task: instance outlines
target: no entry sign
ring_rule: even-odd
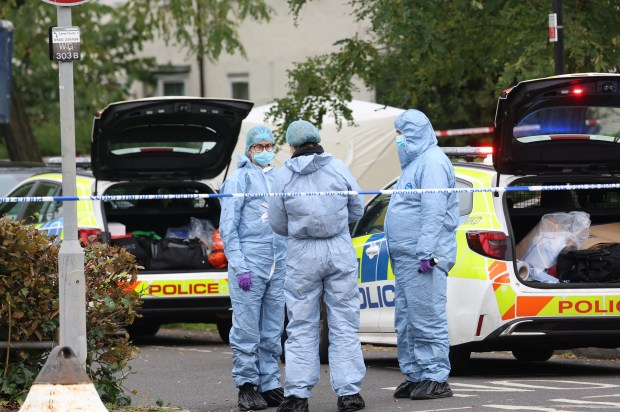
[[[90,0],[41,0],[44,1],[44,2],[58,6],[75,6],[84,3],[88,2]]]

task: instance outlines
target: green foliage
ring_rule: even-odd
[[[268,115],[281,127],[296,118],[303,118],[318,124],[327,111],[350,121],[351,117],[341,103],[349,100],[354,89],[353,79],[360,79],[365,86],[376,90],[378,102],[396,107],[420,109],[428,115],[437,129],[492,125],[497,99],[500,92],[522,80],[555,75],[554,44],[548,42],[548,15],[551,11],[551,2],[483,0],[438,1],[434,0],[404,1],[400,0],[349,0],[353,16],[369,28],[367,33],[337,42],[341,49],[331,54],[314,57],[299,63],[289,73],[289,91],[286,97],[276,101],[277,105]],[[564,2],[565,72],[614,72],[620,55],[619,40],[620,14],[617,3],[606,0]],[[291,11],[297,16],[307,0],[288,0]]]
[[[140,57],[143,45],[157,35],[188,50],[188,56],[204,56],[215,62],[223,51],[231,54],[238,51],[245,54],[236,32],[243,19],[267,20],[271,10],[263,0],[172,0],[168,1],[132,0],[110,6],[98,1],[93,1],[71,8],[73,25],[80,27],[82,60],[74,63],[75,116],[77,153],[90,154],[90,132],[95,112],[112,102],[127,99],[134,79],[153,84],[154,79],[150,70],[155,68],[155,59]],[[58,64],[49,60],[48,27],[57,25],[56,7],[37,1],[9,0],[0,2],[0,17],[14,23],[13,74],[17,89],[23,99],[30,122],[43,155],[60,155]]]
[[[80,27],[82,60],[74,63],[75,117],[76,131],[91,129],[94,113],[108,103],[126,98],[132,81],[136,79],[150,80],[149,70],[154,60],[136,57],[144,40],[148,39],[140,30],[140,25],[133,24],[132,17],[124,13],[122,8],[114,8],[98,2],[89,2],[72,9],[72,24]],[[37,140],[45,149],[43,155],[60,155],[59,97],[58,92],[58,64],[49,60],[48,27],[57,25],[57,7],[42,2],[9,0],[0,6],[0,15],[14,23],[13,73],[18,92],[22,98]],[[76,133],[78,153],[90,153],[90,131],[85,139]]]
[[[84,247],[85,259],[86,296],[87,348],[86,370],[103,401],[121,405],[128,405],[131,398],[124,393],[121,385],[127,374],[127,362],[136,356],[137,348],[132,345],[127,334],[119,334],[120,329],[133,322],[140,302],[137,293],[123,288],[126,284],[136,281],[137,267],[133,256],[120,248],[98,243],[92,243]],[[55,333],[59,324],[58,245],[33,226],[27,226],[6,218],[0,218],[0,312],[0,340],[13,342],[46,341],[56,340]],[[26,349],[15,349],[8,351],[0,350],[0,405],[15,406],[22,402],[45,361],[50,351]]]
[[[189,56],[207,57],[210,61],[216,61],[224,50],[228,55],[238,52],[245,56],[245,51],[238,37],[238,28],[240,23],[248,18],[257,21],[268,21],[272,8],[266,5],[265,0],[238,0],[234,2],[227,0],[170,0],[160,5],[148,0],[136,0],[127,2],[126,12],[143,25],[143,30],[160,35],[167,42],[173,42],[186,48]]]

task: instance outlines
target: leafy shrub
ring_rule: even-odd
[[[136,316],[136,309],[140,304],[138,293],[123,288],[124,284],[136,282],[137,266],[133,255],[119,248],[100,243],[90,243],[84,247],[85,258],[87,350],[86,371],[97,389],[102,401],[119,405],[128,405],[131,399],[123,392],[122,383],[128,372],[128,361],[137,356],[137,348],[132,345],[127,333],[120,333],[122,327],[132,323]],[[58,244],[34,227],[0,217],[0,341],[19,342],[57,340],[54,335],[59,325]],[[25,398],[29,389],[49,355],[49,350],[18,349],[0,350],[0,407],[16,408]]]

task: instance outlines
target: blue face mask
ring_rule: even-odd
[[[395,141],[396,139],[397,149],[399,150],[403,150],[406,146],[406,142],[405,137],[401,135],[397,135]]]
[[[270,163],[270,161],[274,158],[275,154],[274,152],[270,152],[263,150],[265,151],[259,152],[261,153],[256,153],[253,155],[253,159],[258,165],[263,166],[264,166]]]

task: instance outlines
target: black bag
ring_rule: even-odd
[[[596,249],[574,250],[560,253],[557,260],[557,271],[560,282],[578,283],[582,282],[591,283],[607,283],[620,282],[620,243],[613,243]]]
[[[161,240],[151,242],[151,256],[148,268],[150,270],[177,270],[202,269],[210,267],[208,260],[207,246],[197,238],[191,239],[166,238]]]
[[[112,239],[111,243],[113,245],[123,247],[130,253],[133,254],[138,264],[148,269],[148,266],[150,258],[151,247],[150,245],[151,241],[148,239],[136,237],[129,237],[125,238]]]

